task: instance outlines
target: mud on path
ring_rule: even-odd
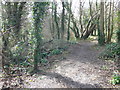
[[[55,64],[56,68],[53,68],[53,69],[46,72],[43,72],[37,75],[35,75],[31,77],[26,77],[25,82],[25,83],[24,87],[27,88],[110,88],[114,87],[109,83],[109,81],[111,78],[111,73],[113,69],[112,64],[114,63],[112,62],[104,61],[98,58],[98,56],[101,51],[101,49],[96,49],[95,44],[97,43],[95,42],[85,41],[81,41],[80,43],[73,45],[70,46],[68,50],[69,53],[65,55],[66,59],[58,62],[60,63]],[[104,68],[105,67],[107,68]]]

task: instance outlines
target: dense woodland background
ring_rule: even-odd
[[[0,47],[1,51],[0,51],[2,72],[6,78],[12,77],[16,75],[19,76],[24,73],[37,73],[41,69],[40,66],[44,65],[48,65],[49,61],[49,57],[60,54],[67,50],[68,47],[69,49],[69,45],[73,44],[80,43],[80,41],[86,41],[86,40],[99,42],[98,43],[99,48],[100,47],[104,47],[105,49],[100,55],[99,57],[103,59],[114,59],[115,65],[118,72],[111,82],[114,84],[120,83],[120,78],[119,74],[120,68],[120,17],[120,4],[119,0],[118,2],[113,0],[105,1],[101,0],[101,2],[94,1],[94,2],[89,0],[88,6],[86,7],[85,1],[79,0],[79,3],[76,3],[77,8],[75,8],[72,0],[71,0],[67,2],[56,2],[58,1],[50,2],[8,2],[2,1],[0,5],[0,27],[1,25],[0,32]]]

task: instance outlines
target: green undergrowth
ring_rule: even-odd
[[[117,43],[113,43],[109,44],[106,44],[105,49],[100,53],[99,58],[101,58],[105,60],[111,60],[116,63],[117,63],[117,58],[120,54],[120,45]],[[110,81],[110,83],[114,85],[119,84],[120,84],[120,76],[119,72],[115,72],[115,69],[114,72],[111,78],[112,78]],[[106,67],[103,68],[106,69]],[[116,69],[116,71],[117,71],[117,70]]]
[[[32,68],[33,70],[34,64],[34,53],[33,49],[34,50],[33,48],[29,49],[29,47],[24,47],[25,45],[23,43],[19,43],[15,48],[12,48],[12,55],[10,67],[11,69],[11,74],[17,74],[17,70],[18,71],[22,73],[26,73],[30,71]],[[54,60],[50,61],[51,58],[55,58],[56,60],[59,56],[62,58],[57,60],[61,60],[63,59],[62,55],[67,51],[69,45],[74,44],[74,43],[65,42],[56,40],[56,42],[54,39],[54,41],[47,43],[44,44],[40,51],[41,51],[40,54],[39,61],[38,61],[40,68],[41,66],[44,67],[42,66],[49,67],[50,69],[50,65],[49,64],[54,62]]]
[[[120,45],[119,45],[116,43],[110,43],[112,44],[108,44],[104,47],[106,48],[100,53],[99,58],[104,58],[102,59],[109,60],[110,59],[115,60],[116,56],[120,53]]]
[[[114,73],[111,80],[110,79],[110,83],[114,85],[119,84],[120,84],[120,74],[118,72],[114,72]]]

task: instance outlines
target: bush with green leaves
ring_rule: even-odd
[[[112,79],[111,82],[113,85],[120,84],[120,76],[116,75],[115,77],[114,75]]]
[[[99,57],[102,58],[108,59],[113,58],[115,58],[117,54],[118,56],[120,53],[120,45],[116,43],[110,43],[112,44],[107,44],[106,47],[102,53],[101,53]]]
[[[119,74],[115,72],[112,78],[112,80],[110,80],[110,83],[114,85],[119,84],[120,84],[120,75]]]
[[[48,60],[46,59],[42,59],[39,61],[43,64],[49,63],[48,62]]]
[[[53,55],[55,55],[62,54],[62,50],[60,49],[53,49],[50,54]]]
[[[34,58],[32,56],[33,50],[30,48],[34,46],[29,45],[29,43],[25,43],[22,41],[21,41],[19,42],[12,48],[11,47],[12,55],[12,63],[15,64],[19,64],[25,66],[26,63],[31,63],[31,59]]]

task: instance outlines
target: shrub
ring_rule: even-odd
[[[44,64],[48,63],[47,59],[42,59],[39,61],[43,64]]]
[[[120,54],[120,46],[116,43],[110,43],[112,44],[107,44],[105,49],[104,50],[100,55],[100,58],[106,58],[104,59],[115,58],[116,56],[116,55]]]
[[[55,55],[62,54],[62,50],[58,49],[54,49],[51,53],[53,55]]]
[[[112,78],[112,80],[110,80],[111,84],[116,85],[116,84],[120,84],[120,75],[119,74],[115,72]]]

